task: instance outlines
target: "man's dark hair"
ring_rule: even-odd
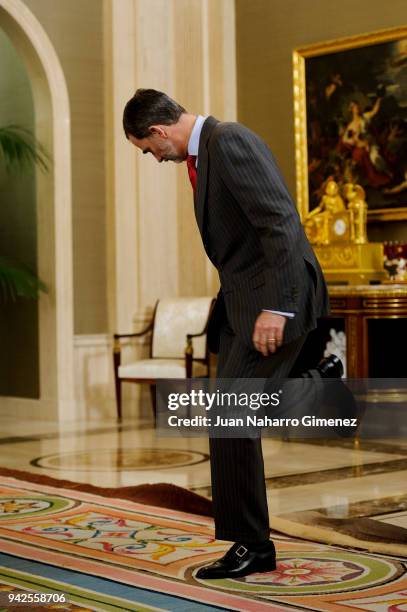
[[[150,136],[149,127],[156,124],[167,125],[171,125],[177,123],[182,113],[187,112],[184,108],[164,93],[153,89],[138,89],[134,95],[127,103],[124,109],[123,118],[123,127],[127,138],[131,135],[139,139]]]

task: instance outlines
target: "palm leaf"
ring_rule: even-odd
[[[13,167],[17,167],[21,170],[29,164],[33,163],[39,166],[44,173],[48,168],[50,158],[44,147],[38,142],[30,131],[22,127],[14,125],[0,127],[0,153],[4,160],[7,171]]]
[[[18,297],[34,299],[38,298],[39,291],[47,292],[47,286],[29,270],[20,264],[2,256],[0,258],[0,301],[4,303],[10,300],[15,301]]]
[[[34,164],[38,166],[42,171],[46,172],[50,162],[50,158],[46,150],[30,131],[25,128],[16,125],[0,126],[0,164],[2,160],[8,172],[14,167],[21,170]],[[47,292],[47,287],[35,274],[19,263],[0,255],[0,302],[15,301],[19,298],[26,298],[37,299],[40,291]]]

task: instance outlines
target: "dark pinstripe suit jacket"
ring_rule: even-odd
[[[220,274],[221,290],[211,320],[208,339],[211,350],[215,350],[225,307],[229,324],[246,345],[253,347],[252,338],[255,321],[262,308],[295,313],[295,317],[287,321],[284,334],[284,342],[290,342],[316,326],[316,318],[328,314],[328,299],[324,279],[319,265],[303,230],[298,213],[267,145],[254,133],[240,124],[220,122],[209,116],[203,126],[199,142],[197,191],[195,197],[195,214],[206,252]]]

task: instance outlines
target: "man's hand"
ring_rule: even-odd
[[[286,317],[281,315],[269,312],[263,311],[258,316],[255,324],[253,336],[253,341],[255,348],[265,356],[267,356],[271,353],[275,353],[277,349],[282,345],[284,328],[286,323]]]

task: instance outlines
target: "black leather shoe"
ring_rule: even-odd
[[[341,361],[337,356],[332,354],[328,357],[324,358],[320,361],[316,367],[316,369],[320,374],[322,378],[342,378],[344,371],[343,365]]]
[[[199,569],[196,575],[197,578],[204,579],[212,579],[235,578],[241,577],[258,572],[270,572],[276,569],[276,561],[274,544],[270,540],[270,547],[263,551],[251,551],[245,546],[238,543],[234,544],[224,556],[210,565]]]
[[[343,374],[343,365],[339,358],[335,355],[331,355],[321,360],[316,368],[322,378],[335,379],[325,383],[324,392],[323,410],[326,414],[320,416],[325,416],[328,418],[338,418],[356,420],[357,426],[353,427],[341,426],[332,426],[335,433],[341,437],[346,438],[355,436],[358,428],[363,416],[363,406],[359,405],[356,401],[351,391],[341,378]]]

